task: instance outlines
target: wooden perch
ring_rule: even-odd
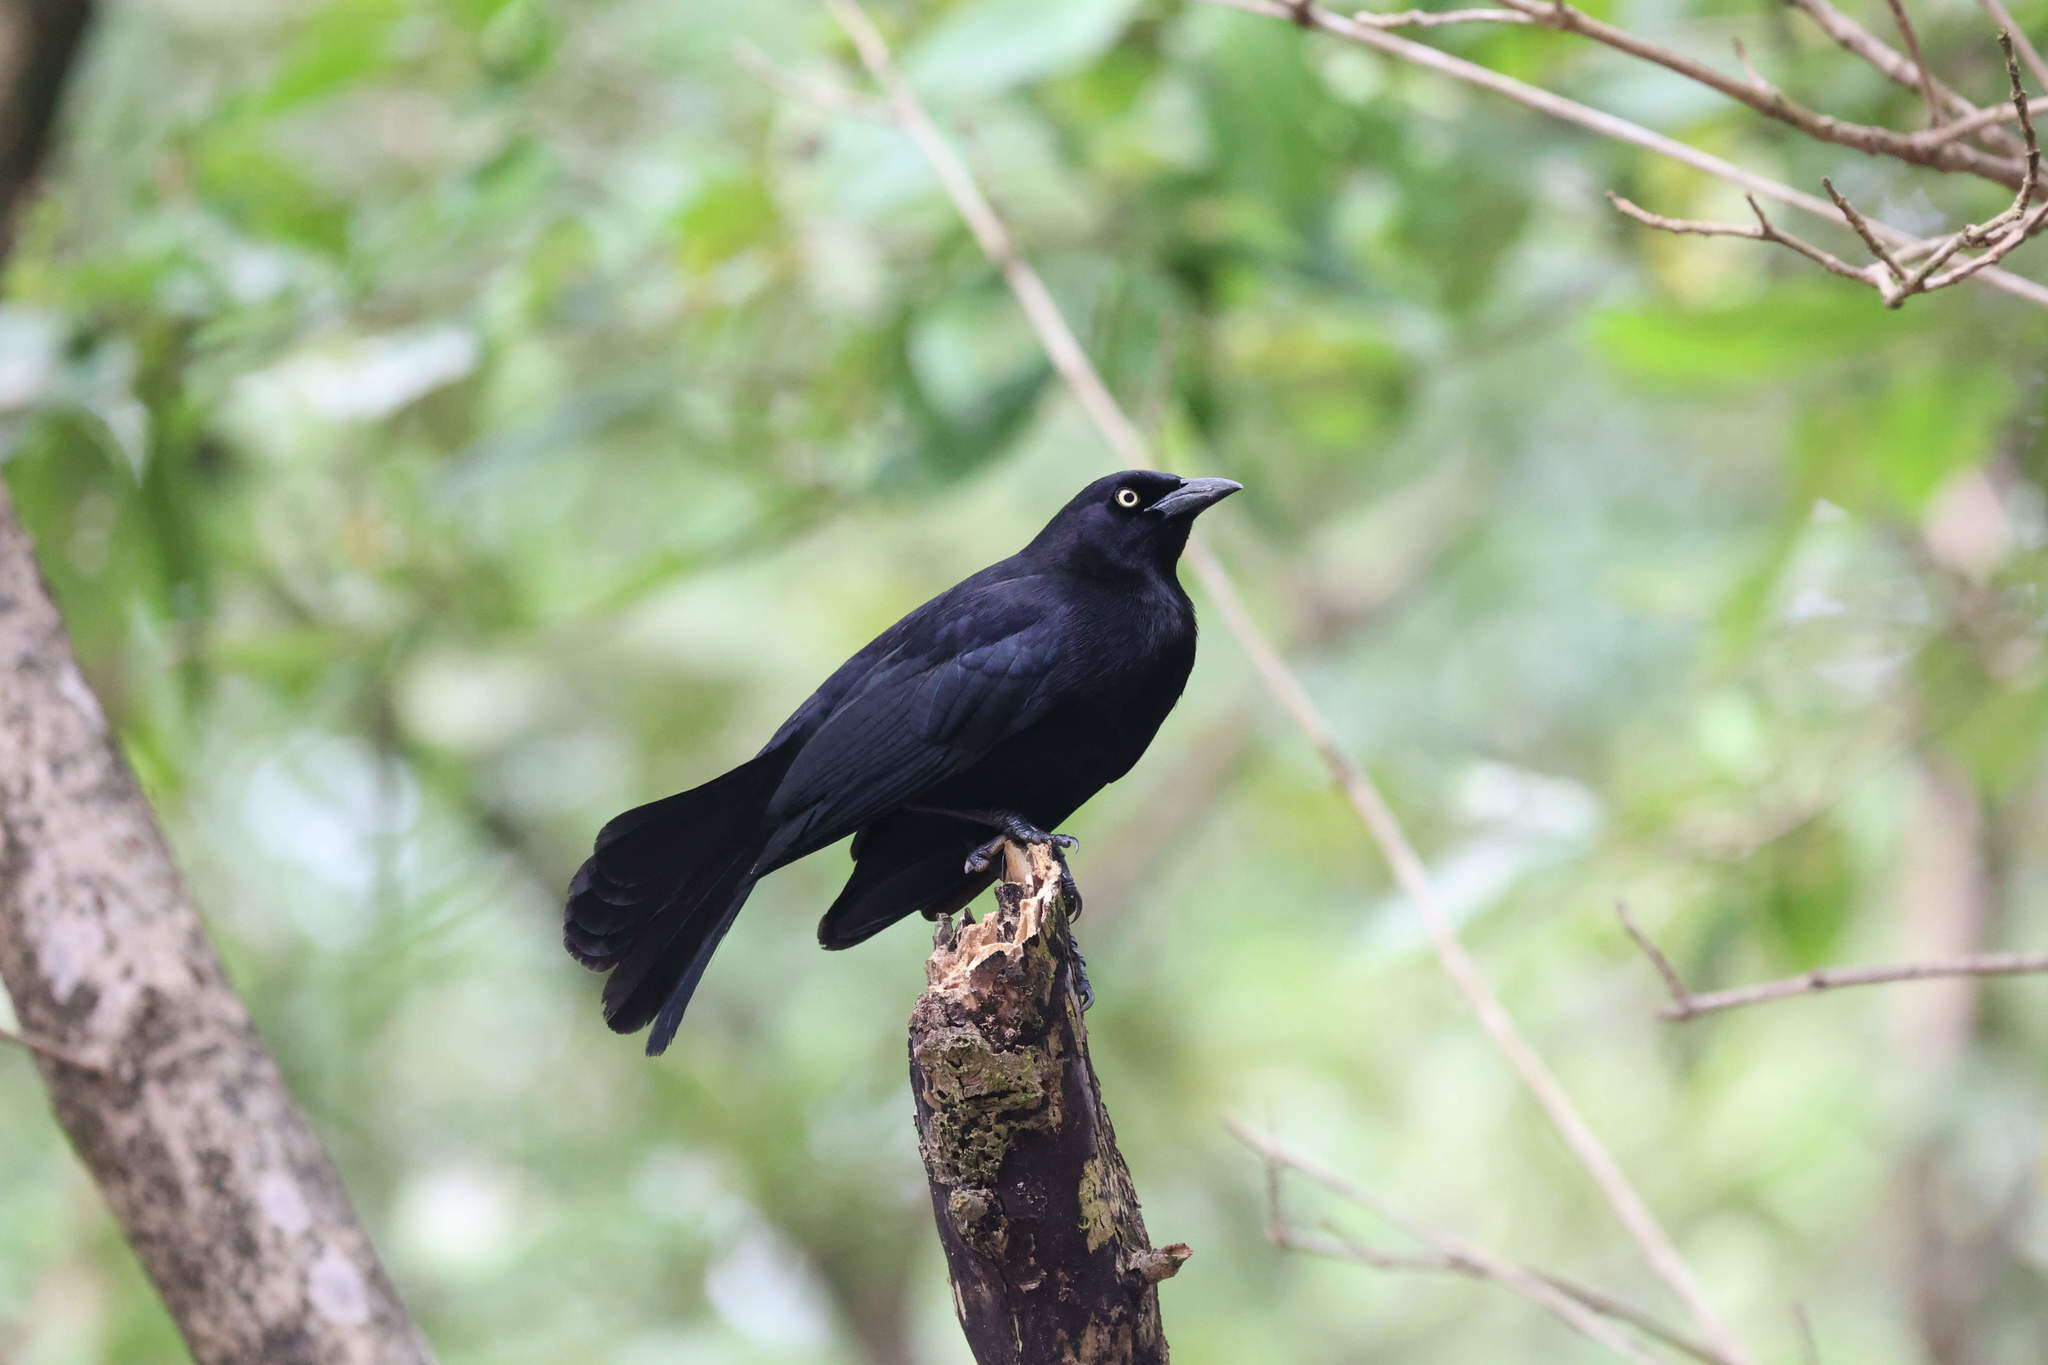
[[[928,986],[916,1004],[909,1027],[910,1069],[921,1149],[962,1326],[978,1365],[1151,1365],[1168,1361],[1155,1288],[1191,1255],[1185,1244],[1153,1249],[1091,1065],[1079,993],[1078,958],[1066,925],[1073,906],[1050,848],[1008,846],[996,913],[956,931],[942,922],[927,966]]]
[[[55,1114],[201,1365],[412,1365],[430,1358],[357,1219],[338,1175],[231,987],[96,700],[77,669],[64,628],[4,490],[0,487],[0,974],[50,1094]]]

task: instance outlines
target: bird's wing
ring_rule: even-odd
[[[1057,611],[1006,583],[956,601],[927,628],[906,632],[845,694],[805,740],[770,804],[770,818],[780,825],[769,850],[776,865],[834,841],[972,765],[1005,739],[1040,717],[1050,701],[1045,684],[1057,660]]]

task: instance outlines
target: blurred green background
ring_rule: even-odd
[[[818,953],[811,928],[848,866],[831,851],[771,879],[727,942],[670,1056],[655,1064],[601,1026],[598,985],[558,948],[558,894],[603,818],[744,758],[833,665],[915,602],[1017,546],[1107,458],[910,146],[885,124],[779,94],[734,55],[746,43],[797,79],[856,84],[842,39],[813,5],[517,0],[128,0],[103,14],[0,307],[0,420],[11,485],[75,635],[235,975],[444,1360],[508,1365],[963,1360],[911,1130],[902,1032],[927,942],[910,924],[843,958]],[[1830,1362],[2035,1362],[2048,1355],[2048,1220],[2042,1208],[2048,981],[1889,987],[1673,1027],[1611,911],[1624,898],[1700,988],[1846,961],[2048,945],[2047,312],[1973,285],[1885,312],[1871,294],[1757,245],[1651,236],[1611,214],[1603,187],[1671,213],[1739,218],[1733,194],[1688,172],[1287,25],[1185,3],[971,0],[879,11],[916,83],[967,153],[1169,467],[1249,486],[1203,527],[1356,755],[1383,779],[1501,990],[1759,1353],[1795,1360],[1799,1304]],[[1425,1219],[1678,1316],[1442,978],[1382,866],[1213,613],[1192,688],[1143,766],[1077,817],[1096,1060],[1156,1238],[1197,1250],[1162,1302],[1182,1363],[1596,1361],[1597,1350],[1499,1289],[1291,1258],[1266,1246],[1262,1177],[1220,1120],[1270,1127]],[[176,1360],[176,1337],[54,1125],[28,1062],[0,1056],[0,1358],[26,1365]],[[1828,173],[1870,208],[1923,231],[1996,210],[2002,193],[1801,144],[1699,89],[1552,33],[1455,28],[1428,38],[1808,187]],[[1843,115],[1915,127],[1916,102],[1764,0],[1619,0],[1590,8],[1721,63],[1735,35],[1780,86]],[[1984,102],[2000,93],[1996,48],[1974,7],[1914,5],[1939,69]],[[1298,1191],[1288,1211],[1399,1247],[1396,1235]]]

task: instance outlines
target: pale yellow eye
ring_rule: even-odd
[[[1115,500],[1118,506],[1127,509],[1135,508],[1140,502],[1139,494],[1133,489],[1127,487],[1119,489],[1115,495]]]

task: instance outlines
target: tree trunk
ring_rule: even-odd
[[[430,1359],[355,1215],[337,1172],[293,1100],[207,940],[141,793],[73,659],[68,638],[4,489],[0,487],[0,974],[69,1139],[91,1173],[199,1363],[228,1365],[408,1365]]]
[[[0,262],[11,245],[18,208],[30,191],[49,147],[49,132],[93,9],[87,0],[0,0]]]
[[[1061,868],[1047,848],[1009,846],[995,914],[953,933],[943,926],[927,966],[928,984],[910,1021],[910,1068],[920,1143],[960,1320],[978,1365],[1163,1365],[1168,1359],[1155,1285],[1176,1272],[1190,1253],[1184,1244],[1153,1249],[1088,1056],[1068,915],[1076,906],[1062,890]]]

